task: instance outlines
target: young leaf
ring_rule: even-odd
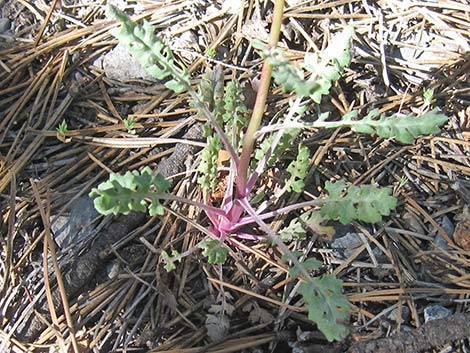
[[[281,139],[272,152],[271,155],[266,164],[268,168],[273,166],[280,158],[283,153],[291,146],[297,136],[300,132],[300,129],[294,128],[284,129]],[[272,148],[272,143],[274,139],[274,135],[270,135],[262,141],[259,148],[255,152],[255,160],[259,163],[264,157],[270,148]]]
[[[283,242],[291,242],[297,240],[302,240],[306,239],[306,231],[303,224],[299,221],[299,218],[295,218],[293,219],[292,219],[288,226],[280,230],[278,234],[280,238]]]
[[[243,101],[243,95],[241,85],[236,81],[230,81],[225,88],[223,120],[226,132],[231,138],[233,146],[238,146],[241,133],[248,125],[249,119],[248,110]]]
[[[219,136],[218,135],[208,137],[207,142],[207,146],[202,150],[201,155],[201,162],[198,168],[200,175],[197,180],[199,185],[206,191],[213,190],[216,188],[218,180],[218,172],[217,163],[219,151],[221,150],[222,145]]]
[[[347,319],[350,309],[350,305],[346,297],[342,293],[342,281],[331,275],[325,275],[312,279],[313,283],[304,282],[299,285],[299,292],[307,305],[309,313],[308,318],[316,323],[319,329],[329,341],[337,340],[341,340],[347,336],[348,332],[347,327],[342,323]]]
[[[379,188],[372,185],[368,185],[356,186],[352,185],[346,188],[346,183],[342,180],[335,183],[327,182],[324,188],[328,191],[329,197],[323,203],[321,207],[321,215],[333,220],[338,220],[343,224],[348,224],[353,220],[359,220],[371,223],[381,222],[382,216],[388,216],[391,210],[395,209],[397,204],[396,198],[391,195],[391,188]],[[344,189],[346,189],[345,195],[342,195]]]
[[[176,93],[180,93],[190,87],[189,76],[187,72],[176,65],[173,55],[169,47],[154,35],[154,28],[145,20],[141,26],[136,24],[123,12],[112,5],[108,5],[108,14],[115,19],[121,22],[122,26],[120,28],[112,30],[111,34],[117,38],[121,44],[125,46],[129,51],[139,62],[148,73],[159,80],[168,80],[164,83],[167,88],[172,90]]]
[[[179,253],[176,249],[172,251],[172,256],[169,255],[166,251],[162,251],[161,256],[164,263],[164,269],[168,272],[170,272],[177,268],[176,267],[175,262],[180,261],[181,261],[181,258]]]
[[[308,258],[301,262],[301,265],[308,271],[317,270],[323,266],[323,262],[320,261],[314,258]],[[294,266],[289,269],[289,274],[292,278],[296,278],[299,274],[300,272],[300,268],[299,270],[298,266]]]
[[[299,217],[300,221],[304,226],[306,228],[319,235],[322,235],[325,239],[331,240],[335,234],[335,229],[331,226],[321,225],[326,219],[322,216],[320,212],[315,210],[311,210],[304,213]]]
[[[205,118],[205,114],[201,110],[201,102],[207,103],[208,108],[212,113],[217,123],[222,126],[223,124],[223,120],[222,116],[224,112],[224,81],[223,72],[219,65],[214,70],[210,70],[205,73],[204,74],[198,85],[198,90],[197,95],[199,99],[191,102],[192,107],[199,110],[198,115],[203,118]],[[208,131],[211,131],[209,123],[207,126]],[[206,137],[210,135],[212,134],[206,134]]]
[[[287,170],[290,174],[290,178],[285,180],[286,185],[286,189],[288,192],[293,191],[299,193],[303,191],[304,185],[304,180],[308,173],[309,161],[310,153],[308,148],[299,144],[297,158],[289,164]]]
[[[127,131],[130,132],[135,128],[135,119],[131,118],[127,118],[123,120],[124,126]]]
[[[68,125],[65,119],[57,126],[56,130],[59,134],[63,135],[68,132]]]
[[[94,204],[97,211],[104,215],[115,214],[127,214],[132,211],[146,212],[148,210],[150,215],[162,215],[164,210],[160,202],[158,196],[168,191],[170,184],[164,177],[159,174],[153,176],[150,167],[145,167],[141,172],[135,171],[131,172],[129,171],[122,175],[113,173],[109,175],[109,179],[90,191],[90,197],[94,198]]]
[[[282,51],[278,49],[270,50],[264,54],[273,67],[273,77],[275,82],[281,86],[285,92],[294,92],[301,97],[310,97],[316,103],[320,103],[322,95],[328,95],[332,82],[340,78],[343,68],[350,64],[351,56],[351,41],[354,31],[352,27],[348,27],[333,38],[330,44],[323,52],[307,54],[301,69],[295,66],[288,61]],[[306,80],[302,68],[307,71],[311,74],[308,80]]]
[[[220,241],[216,240],[207,240],[199,244],[199,247],[203,249],[202,255],[208,257],[208,262],[212,264],[222,264],[226,261],[228,253],[228,249],[220,245]]]

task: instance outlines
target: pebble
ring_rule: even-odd
[[[10,29],[11,25],[11,21],[7,18],[0,18],[0,33],[4,33]]]
[[[451,237],[454,232],[454,228],[455,228],[451,220],[447,216],[443,216],[439,222],[440,225],[445,232]],[[444,250],[449,250],[449,246],[446,239],[444,238],[440,232],[439,231],[435,238],[435,244],[440,248]]]
[[[401,314],[399,316],[399,311],[398,307],[392,310],[389,315],[389,319],[394,321],[395,322],[402,324],[409,320],[410,315],[410,311],[408,307],[406,306],[402,306],[401,310]]]
[[[94,206],[93,200],[87,196],[83,196],[73,201],[69,207],[67,214],[57,215],[52,215],[51,220],[51,228],[54,235],[54,239],[60,248],[64,249],[74,244],[80,243],[84,241],[93,234],[95,227],[92,221],[99,215]]]
[[[451,309],[446,308],[440,305],[431,305],[433,306],[429,306],[424,309],[424,314],[425,322],[431,321],[433,320],[440,319],[448,317],[453,313]]]

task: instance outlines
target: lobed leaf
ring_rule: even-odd
[[[317,234],[325,236],[327,239],[331,239],[335,235],[335,231],[334,227],[322,225],[325,219],[318,210],[311,210],[303,213],[298,217],[291,220],[288,226],[280,230],[278,235],[282,241],[287,242],[306,239],[307,231],[308,229]]]
[[[409,144],[413,142],[417,136],[438,133],[440,132],[439,126],[443,125],[449,118],[445,115],[437,112],[437,110],[430,111],[417,118],[414,114],[410,114],[404,117],[398,117],[394,115],[386,117],[376,109],[370,112],[363,118],[359,120],[352,120],[357,116],[357,112],[350,113],[343,117],[342,121],[352,127],[355,131],[372,135],[375,134],[384,138],[394,138],[398,141]]]
[[[189,76],[187,72],[176,65],[173,55],[169,47],[154,35],[154,29],[152,25],[144,20],[142,25],[135,24],[124,12],[109,4],[108,7],[108,15],[122,23],[120,27],[111,31],[111,34],[119,40],[139,62],[148,73],[157,79],[162,80],[168,80],[163,84],[176,93],[180,93],[190,87]]]
[[[283,131],[283,134],[279,142],[275,147],[270,156],[266,164],[267,167],[271,167],[279,160],[281,156],[292,144],[297,136],[300,132],[300,129],[294,128],[288,128]],[[272,148],[272,144],[274,139],[274,135],[268,135],[261,143],[259,148],[255,152],[254,159],[259,163],[264,157],[267,154],[268,150]]]
[[[317,270],[321,268],[324,265],[323,262],[314,258],[308,258],[301,262],[301,267],[302,265],[304,269],[308,271]],[[299,276],[300,272],[300,270],[298,266],[294,266],[289,269],[289,275],[293,278]]]
[[[168,272],[170,272],[176,269],[176,267],[175,262],[180,261],[181,261],[181,255],[177,250],[173,250],[172,252],[172,256],[170,256],[167,252],[163,250],[161,253],[161,257],[164,264],[164,269]]]
[[[220,149],[221,151],[222,144],[220,139],[217,135],[207,137],[207,146],[202,150],[201,155],[201,162],[198,168],[200,175],[197,180],[198,184],[206,191],[213,190],[216,188],[218,181],[218,169],[217,162]]]
[[[219,240],[210,239],[212,240],[203,241],[198,246],[203,249],[202,254],[208,258],[208,262],[212,264],[222,264],[226,261],[228,253],[228,249],[222,246]]]
[[[368,185],[356,186],[352,185],[346,188],[346,182],[341,180],[335,183],[327,182],[325,188],[329,194],[328,198],[324,200],[320,211],[322,216],[326,217],[333,220],[338,220],[343,224],[348,224],[353,220],[358,220],[370,223],[375,223],[381,221],[382,216],[388,216],[391,210],[395,209],[397,204],[397,199],[391,195],[391,188],[379,188],[372,185]],[[345,194],[343,195],[345,189]]]
[[[224,103],[223,121],[226,128],[225,131],[231,138],[233,147],[239,146],[240,142],[240,138],[243,131],[248,125],[249,119],[248,109],[244,103],[243,98],[243,94],[241,86],[237,81],[231,81],[227,83],[225,90]]]
[[[325,275],[313,279],[312,283],[306,282],[300,283],[298,291],[302,296],[308,308],[308,318],[316,323],[319,329],[329,341],[337,340],[341,340],[347,336],[348,332],[347,328],[343,323],[348,317],[350,309],[350,304],[345,295],[342,294],[342,281],[331,275]]]
[[[306,235],[307,233],[304,226],[300,221],[299,218],[295,218],[290,221],[290,222],[288,226],[280,230],[278,234],[280,239],[284,242],[290,242],[298,240],[302,240],[306,239]]]
[[[290,178],[285,180],[286,185],[286,189],[288,192],[293,191],[299,193],[303,191],[304,185],[304,181],[306,177],[308,172],[310,152],[308,148],[302,145],[298,145],[298,153],[296,159],[289,164],[287,170],[290,174]]]
[[[139,171],[127,172],[123,175],[114,173],[110,174],[108,181],[101,183],[97,188],[93,188],[90,193],[90,197],[94,198],[94,204],[97,211],[104,215],[115,214],[127,214],[132,211],[146,212],[148,210],[150,215],[162,215],[164,211],[163,207],[159,201],[159,195],[168,192],[170,184],[161,174],[153,175],[151,169],[147,166],[140,173]]]
[[[351,27],[347,27],[333,38],[329,46],[323,51],[319,53],[310,53],[305,56],[304,62],[301,67],[294,66],[285,56],[284,52],[279,49],[275,49],[265,52],[264,55],[273,67],[273,77],[275,82],[282,86],[284,92],[294,92],[300,97],[309,97],[317,104],[321,102],[322,96],[328,94],[333,82],[338,80],[341,76],[343,69],[350,64],[351,58],[351,39],[355,30]],[[305,79],[304,69],[311,74],[308,80]]]

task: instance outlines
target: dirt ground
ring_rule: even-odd
[[[321,103],[306,115],[329,111],[332,121],[355,109],[363,115],[375,108],[386,114],[420,114],[437,108],[450,118],[439,134],[417,138],[412,145],[355,133],[348,129],[309,131],[300,136],[312,154],[304,192],[276,201],[274,207],[325,196],[325,181],[342,179],[353,185],[373,184],[391,188],[399,201],[397,209],[381,222],[372,225],[356,221],[347,227],[331,221],[336,233],[331,239],[312,232],[307,239],[291,242],[288,247],[324,262],[318,274],[332,273],[343,281],[343,291],[352,305],[347,339],[330,344],[307,316],[295,282],[287,273],[279,249],[264,242],[237,240],[225,265],[212,265],[194,248],[204,235],[197,227],[208,227],[208,219],[196,207],[175,202],[165,203],[165,215],[151,217],[142,213],[102,217],[87,194],[112,172],[124,172],[148,166],[171,180],[173,194],[201,202],[204,197],[196,182],[203,133],[202,123],[185,93],[175,95],[146,73],[108,32],[117,24],[106,17],[104,0],[0,0],[0,352],[470,352],[470,314],[466,312],[470,293],[470,82],[470,4],[466,1],[394,1],[390,0],[286,1],[279,45],[294,63],[304,59],[305,53],[325,48],[334,34],[349,24],[355,28],[352,63]],[[244,85],[246,104],[251,106],[263,63],[252,41],[267,40],[273,13],[273,1],[187,0],[110,0],[137,21],[147,19],[173,51],[177,60],[187,67],[195,86],[207,70],[221,64],[226,82],[237,79]],[[289,96],[272,83],[264,123],[276,122],[289,106]],[[188,253],[171,273],[164,270],[161,258],[162,249]],[[281,178],[293,152],[264,180],[260,193]],[[279,230],[292,219],[281,215],[270,221],[273,230]],[[66,134],[56,132],[63,120],[67,125]],[[136,123],[130,130],[125,124],[131,117]]]

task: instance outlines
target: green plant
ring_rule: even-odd
[[[131,132],[135,127],[135,119],[131,118],[125,118],[127,119],[123,119],[123,123],[125,128],[128,132]]]
[[[59,135],[65,135],[68,131],[68,125],[65,119],[57,126],[56,130]]]
[[[426,88],[425,90],[424,88],[423,94],[424,104],[427,106],[429,106],[435,102],[434,93],[434,88]]]
[[[234,237],[257,240],[263,237],[248,230],[250,225],[256,224],[284,254],[292,265],[290,274],[300,281],[299,290],[309,310],[309,316],[330,341],[342,339],[348,333],[344,323],[349,311],[349,304],[342,292],[342,282],[329,274],[314,278],[310,272],[322,264],[312,258],[302,261],[288,249],[284,241],[304,238],[308,228],[331,235],[334,230],[321,224],[324,219],[336,219],[343,223],[359,220],[370,222],[378,222],[395,208],[397,201],[389,188],[379,188],[370,185],[349,186],[343,181],[325,184],[330,197],[289,205],[277,210],[267,211],[268,204],[264,201],[256,211],[253,206],[259,200],[253,194],[261,175],[270,167],[282,162],[282,156],[295,142],[302,129],[348,127],[356,131],[408,143],[421,134],[435,133],[447,118],[436,111],[429,112],[420,117],[385,117],[374,110],[361,119],[358,112],[351,112],[338,121],[327,121],[328,115],[323,113],[312,123],[302,122],[308,102],[320,103],[323,96],[327,94],[333,82],[339,79],[343,70],[351,61],[351,41],[354,31],[349,27],[335,37],[324,52],[308,55],[300,66],[293,65],[277,47],[282,19],[283,1],[275,1],[274,15],[268,45],[257,45],[265,59],[258,94],[251,118],[247,119],[247,110],[243,103],[237,83],[229,84],[224,88],[222,76],[216,69],[203,79],[197,91],[190,86],[187,72],[176,63],[168,47],[153,35],[153,30],[149,24],[136,25],[122,12],[110,6],[109,13],[122,23],[122,27],[112,33],[140,59],[143,67],[156,77],[165,81],[165,86],[177,93],[187,91],[200,116],[207,119],[206,134],[208,144],[202,153],[199,182],[205,191],[213,190],[219,179],[217,159],[222,147],[229,154],[231,163],[227,177],[227,188],[222,202],[214,206],[209,196],[205,204],[167,194],[169,185],[160,175],[153,176],[149,168],[145,168],[140,172],[128,172],[122,176],[115,174],[91,192],[97,210],[104,214],[124,214],[132,210],[162,214],[162,200],[175,200],[200,207],[206,214],[211,224],[208,229],[212,239],[199,243],[210,263],[223,263],[227,257],[227,241]],[[287,92],[294,92],[298,98],[293,99],[289,110],[282,123],[261,128],[271,77]],[[286,169],[290,176],[284,180],[283,192],[302,192],[309,166],[309,149],[298,143],[296,156]],[[311,208],[277,235],[265,222],[279,214],[307,208]],[[182,255],[175,253],[174,259],[167,252],[161,252],[168,271],[173,268]],[[258,150],[254,150],[261,135],[265,136]]]

